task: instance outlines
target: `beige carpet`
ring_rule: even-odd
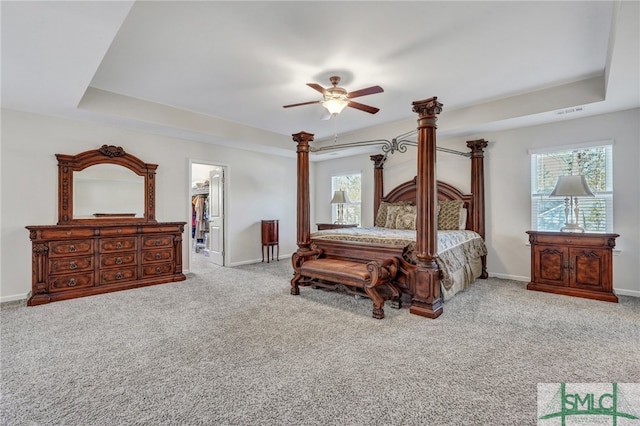
[[[497,279],[481,280],[445,304],[443,315],[434,321],[412,315],[406,310],[385,309],[385,320],[371,319],[371,301],[303,287],[300,296],[289,295],[290,260],[232,268],[217,268],[202,259],[198,271],[185,281],[32,307],[4,306],[1,313],[1,383],[0,425],[465,425],[534,425],[537,420],[536,384],[543,382],[640,382],[640,298],[621,297],[618,304],[526,291],[524,283]]]

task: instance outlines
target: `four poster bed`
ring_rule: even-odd
[[[482,139],[467,142],[470,152],[461,154],[471,158],[471,194],[465,194],[450,185],[436,180],[436,115],[441,112],[442,105],[434,98],[413,102],[413,111],[418,113],[417,145],[417,177],[398,186],[385,195],[383,191],[383,172],[386,155],[373,155],[374,169],[374,200],[375,226],[371,228],[345,228],[310,233],[309,156],[314,135],[304,132],[294,134],[293,139],[297,144],[298,192],[297,215],[297,250],[292,257],[294,275],[291,281],[291,294],[298,295],[300,286],[308,285],[365,295],[373,300],[373,318],[384,318],[383,302],[390,300],[393,307],[400,307],[402,303],[410,303],[410,313],[436,319],[442,312],[442,302],[465,288],[477,278],[487,278],[486,261],[484,206],[484,179],[483,152],[488,143]]]

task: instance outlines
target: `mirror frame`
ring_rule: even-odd
[[[158,165],[146,163],[134,156],[125,152],[122,147],[111,145],[102,145],[99,149],[82,152],[76,155],[56,154],[58,162],[58,225],[79,224],[93,224],[131,222],[156,223],[155,210],[155,176]],[[113,217],[73,219],[73,173],[98,164],[112,164],[125,167],[137,174],[144,177],[144,217]]]

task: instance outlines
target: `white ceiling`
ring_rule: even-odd
[[[316,134],[316,140],[393,123],[416,123],[410,103],[436,95],[445,106],[438,123],[440,133],[463,135],[640,107],[639,2],[556,1],[552,2],[417,1],[297,2],[146,1],[128,2],[73,1],[19,2],[2,1],[2,107],[96,122],[213,143],[286,154],[294,153],[291,134],[302,130]],[[385,92],[355,99],[381,109],[374,115],[350,108],[331,120],[320,120],[324,109],[318,104],[285,109],[281,105],[321,99],[319,93],[305,85],[311,81],[328,88],[331,74],[342,77],[340,86],[350,91],[380,84]]]

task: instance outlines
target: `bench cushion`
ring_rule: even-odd
[[[301,275],[313,278],[340,282],[350,286],[364,287],[364,283],[370,280],[370,274],[367,268],[367,264],[337,259],[331,259],[324,258],[305,261],[300,268]]]

